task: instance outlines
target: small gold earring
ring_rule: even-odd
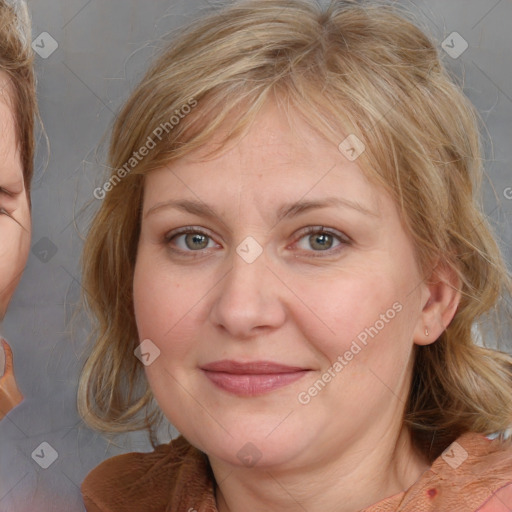
[[[425,331],[425,336],[429,336],[429,331],[427,327],[426,326],[424,333]]]

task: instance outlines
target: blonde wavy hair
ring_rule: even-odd
[[[154,443],[153,430],[162,416],[154,402],[141,365],[133,353],[139,342],[133,308],[132,287],[145,174],[180,158],[212,140],[229,116],[230,130],[213,156],[242,137],[263,105],[274,97],[285,114],[291,108],[337,147],[343,134],[354,134],[367,146],[357,163],[369,177],[392,194],[413,240],[419,264],[427,277],[436,264],[448,266],[460,279],[461,302],[452,322],[434,344],[415,347],[414,375],[403,421],[409,426],[415,446],[432,462],[452,441],[464,432],[499,433],[502,440],[512,423],[512,358],[506,353],[476,345],[472,325],[495,308],[500,297],[511,290],[511,282],[498,248],[479,205],[479,187],[483,168],[478,113],[446,70],[434,42],[410,19],[408,13],[385,3],[333,0],[326,10],[308,0],[252,0],[234,3],[200,18],[179,33],[156,60],[120,112],[113,129],[108,160],[112,180],[90,227],[83,254],[83,282],[86,306],[95,320],[94,345],[84,366],[79,385],[78,408],[85,420],[95,429],[116,432],[147,428]],[[198,102],[194,110],[179,121],[137,165],[120,179],[119,171],[152,134],[193,99]]]

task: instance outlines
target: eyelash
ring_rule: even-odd
[[[331,236],[341,243],[333,248],[321,251],[305,251],[312,253],[307,257],[323,257],[323,255],[327,255],[331,256],[344,248],[342,247],[352,245],[352,240],[348,236],[333,230],[324,228],[323,226],[311,226],[300,230],[299,235],[293,244],[297,244],[302,238],[315,234],[322,234]],[[210,240],[214,240],[211,236],[203,230],[195,227],[184,227],[176,230],[164,236],[164,243],[169,246],[170,250],[174,252],[182,255],[186,254],[190,257],[199,257],[204,255],[204,251],[208,251],[209,249],[196,250],[198,251],[177,249],[171,246],[171,242],[183,234],[198,234],[206,236]]]

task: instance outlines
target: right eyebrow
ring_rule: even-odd
[[[148,210],[144,216],[145,217],[149,216],[149,215],[161,210],[170,208],[179,210],[196,215],[210,218],[214,218],[218,217],[214,209],[202,202],[193,200],[169,200],[163,202],[157,203]]]

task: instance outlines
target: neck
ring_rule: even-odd
[[[342,450],[342,455],[335,454],[329,459],[316,460],[307,466],[289,468],[236,468],[224,464],[218,460],[210,460],[217,484],[216,489],[217,505],[219,512],[254,512],[264,510],[269,512],[306,510],[310,512],[356,512],[375,504],[384,499],[404,491],[414,483],[429,466],[428,462],[414,450],[408,430],[404,426],[397,436],[385,435],[375,436],[371,444],[366,437],[350,445],[348,449]]]

